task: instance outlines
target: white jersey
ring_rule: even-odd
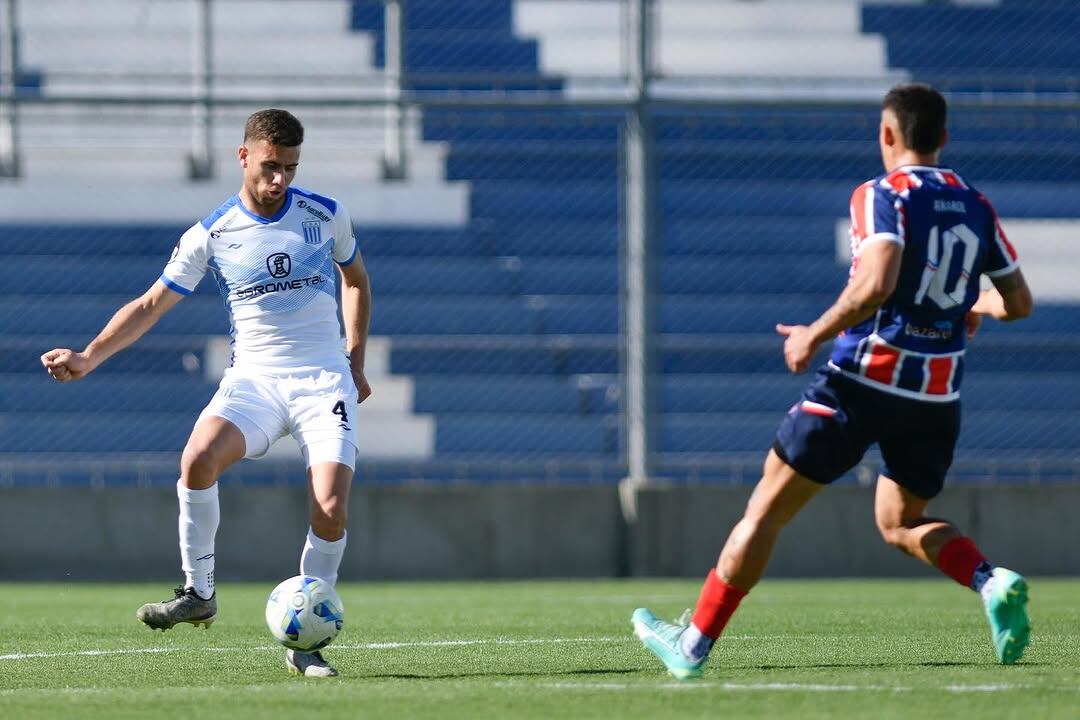
[[[233,341],[232,367],[279,372],[341,367],[346,358],[337,311],[335,262],[343,266],[354,262],[358,249],[347,210],[333,199],[298,188],[289,188],[282,208],[274,217],[266,218],[251,213],[235,195],[183,234],[160,278],[168,288],[189,296],[209,269],[214,274],[229,314]]]

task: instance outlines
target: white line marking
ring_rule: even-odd
[[[433,641],[379,642],[346,644],[334,644],[332,648],[341,649],[377,650],[409,648],[461,647],[481,645],[502,645],[506,646],[523,645],[606,643],[630,642],[634,639],[629,635],[625,637],[530,638],[523,639],[501,638],[445,640]],[[99,649],[63,652],[31,652],[0,655],[0,661],[12,661],[32,659],[70,657],[91,657],[130,654],[161,654],[185,652],[227,652],[264,651],[284,650],[281,646],[271,646],[195,648],[191,647],[159,648]]]
[[[706,681],[666,682],[658,684],[648,682],[636,683],[602,682],[594,683],[580,682],[518,683],[505,681],[496,683],[498,687],[545,688],[563,690],[586,691],[592,690],[611,691],[643,690],[648,691],[657,689],[680,690],[720,689],[726,691],[744,691],[839,692],[911,692],[917,689],[909,686],[832,684],[810,683],[718,683]],[[956,693],[989,693],[1031,689],[1037,686],[1026,684],[993,684],[989,685],[951,685],[940,687],[942,691]],[[932,688],[917,688],[924,691]],[[1066,689],[1062,688],[1043,688],[1048,689]]]
[[[126,654],[153,654],[174,652],[176,649],[166,648],[133,648],[131,649],[123,649],[107,650],[101,649],[65,652],[57,652],[51,653],[47,652],[15,653],[0,655],[0,660],[18,660],[63,657],[89,657]]]

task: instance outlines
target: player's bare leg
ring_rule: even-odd
[[[743,597],[757,584],[767,565],[780,532],[791,520],[824,486],[800,475],[771,450],[765,462],[763,476],[752,494],[743,517],[733,529],[721,553],[716,570],[709,573],[692,618],[685,617],[676,623],[663,622],[646,608],[637,608],[632,619],[635,631],[646,647],[662,661],[673,676],[682,679],[698,677],[715,640],[720,634]]]
[[[177,487],[180,509],[178,525],[182,563],[186,581],[174,591],[174,599],[145,604],[137,610],[137,618],[151,628],[165,630],[183,622],[206,628],[216,619],[217,607],[213,581],[214,561],[214,540],[220,517],[216,482],[224,470],[244,456],[246,445],[242,432],[228,420],[209,415],[197,423],[182,454],[180,480]]]
[[[310,511],[310,527],[301,558],[300,574],[322,578],[334,585],[338,576],[338,571],[345,549],[348,500],[354,470],[343,464],[331,462],[313,465],[308,471],[308,480]],[[286,667],[292,673],[312,677],[330,677],[338,675],[338,671],[325,660],[320,652],[307,653],[288,649],[286,653]]]
[[[875,500],[875,518],[879,529],[886,542],[940,570],[960,584],[981,594],[992,633],[992,640],[999,662],[1010,665],[1020,659],[1029,641],[1030,625],[1026,609],[1028,590],[1026,580],[1016,572],[991,565],[973,543],[948,521],[926,517],[925,512],[929,501],[915,495],[888,477],[879,476]]]
[[[765,463],[763,478],[756,487],[748,503],[744,516],[731,532],[718,560],[717,573],[724,582],[748,592],[758,583],[768,563],[780,532],[811,499],[826,486],[807,478],[785,463],[774,451],[770,451]]]
[[[879,476],[875,497],[875,522],[885,542],[933,567],[937,567],[938,557],[943,547],[951,541],[962,537],[962,533],[948,520],[926,517],[925,512],[929,501],[918,497],[886,476]]]

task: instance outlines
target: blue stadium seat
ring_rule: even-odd
[[[363,254],[372,258],[387,257],[474,257],[494,254],[494,240],[489,223],[472,223],[466,227],[452,228],[418,226],[414,227],[404,226],[383,227],[377,226],[356,226],[355,233]]]
[[[153,332],[138,341],[131,351],[118,353],[95,370],[95,375],[110,374],[135,374],[158,373],[201,374],[205,365],[206,338],[185,336],[171,337]],[[98,331],[94,330],[79,336],[49,335],[25,335],[15,336],[0,334],[0,373],[39,373],[43,371],[40,361],[41,354],[54,347],[83,348]]]
[[[434,258],[419,258],[401,259],[374,256],[365,260],[374,290],[382,297],[393,295],[511,295],[517,292],[517,278],[515,268],[491,258],[464,259]]]
[[[619,372],[617,340],[613,335],[600,336],[565,336],[549,339],[539,336],[493,338],[443,337],[418,338],[400,337],[392,345],[390,362],[393,372],[403,374],[459,374],[516,375],[539,374],[613,374]],[[669,335],[661,338],[659,362],[663,372],[670,375],[734,373],[747,375],[764,374],[781,378],[786,373],[781,352],[782,338],[773,334],[771,323],[767,333],[722,335],[708,334]],[[1060,334],[1023,333],[1019,324],[979,335],[966,357],[967,383],[973,383],[983,373],[1061,374],[1073,370],[1080,350],[1080,333]],[[824,362],[827,353],[823,348],[815,363]]]
[[[4,223],[0,238],[0,255],[37,255],[64,256],[87,255],[92,256],[155,255],[165,262],[187,226],[157,225],[128,225],[92,223]]]
[[[998,413],[986,411],[970,414],[965,418],[957,452],[972,451],[1006,453],[1019,450],[1055,453],[1066,452],[1075,448],[1077,434],[1080,430],[1080,416],[1053,411],[1007,411]],[[770,447],[782,417],[776,413],[755,412],[693,415],[667,414],[660,421],[660,446],[664,452],[686,453],[765,452]]]
[[[811,375],[728,374],[724,375],[667,375],[661,382],[661,404],[664,412],[679,413],[767,412],[783,413],[800,398],[803,390],[812,379]],[[1022,375],[983,373],[965,378],[961,392],[966,421],[977,413],[1002,412],[1009,409],[1021,411],[1080,411],[1080,378],[1064,373]]]
[[[183,447],[196,419],[191,414],[164,411],[149,413],[0,413],[0,453],[51,454],[137,452],[174,452]]]
[[[1077,7],[1059,4],[1026,4],[1021,7],[972,7],[941,5],[933,7],[863,5],[863,31],[883,33],[888,41],[888,61],[891,66],[907,68],[919,72],[923,70],[969,72],[974,68],[985,72],[1035,70],[1045,73],[1052,72],[1074,73],[1080,65],[1080,52],[1071,40],[1080,30],[1080,12]]]
[[[217,389],[217,382],[208,382],[202,377],[177,373],[142,375],[109,373],[100,375],[96,373],[83,381],[61,385],[42,372],[31,375],[0,375],[0,413],[82,413],[92,416],[99,412],[180,413],[199,413]]]
[[[3,294],[58,296],[95,294],[136,296],[143,294],[160,276],[169,256],[92,256],[88,255],[36,256],[0,256],[0,262],[9,267],[19,267],[19,272],[10,276],[4,284]],[[217,293],[217,288],[212,282],[204,281],[198,289]]]
[[[0,296],[0,335],[33,335],[48,331],[53,335],[70,335],[95,336],[118,309],[143,291],[139,290],[127,296],[103,295],[90,295],[34,297],[32,301],[20,296]],[[229,324],[220,298],[203,294],[187,298],[161,319],[151,332],[176,335],[228,335]]]
[[[539,343],[528,337],[524,343],[505,338],[498,342],[450,342],[438,337],[434,342],[414,343],[408,338],[400,338],[392,344],[390,365],[393,372],[400,374],[429,375],[436,374],[447,376],[481,374],[487,376],[556,375],[561,376],[592,373],[610,374],[619,371],[615,337],[610,337],[595,343]]]
[[[551,376],[512,376],[498,377],[466,375],[435,375],[415,377],[414,411],[421,413],[481,413],[582,415],[590,413],[589,396],[581,392],[568,379]]]
[[[436,428],[436,452],[440,455],[538,455],[554,453],[567,454],[613,454],[616,447],[616,431],[614,425],[597,417],[577,418],[568,416],[544,417],[501,414],[487,415],[446,414],[441,416]]]

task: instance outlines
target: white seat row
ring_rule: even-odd
[[[696,0],[657,0],[656,70],[660,76],[808,77],[861,78],[889,75],[883,38],[860,33],[860,2],[856,0]],[[517,34],[539,39],[542,71],[571,76],[611,76],[626,72],[622,40],[624,19],[621,0],[516,0],[514,21]]]

